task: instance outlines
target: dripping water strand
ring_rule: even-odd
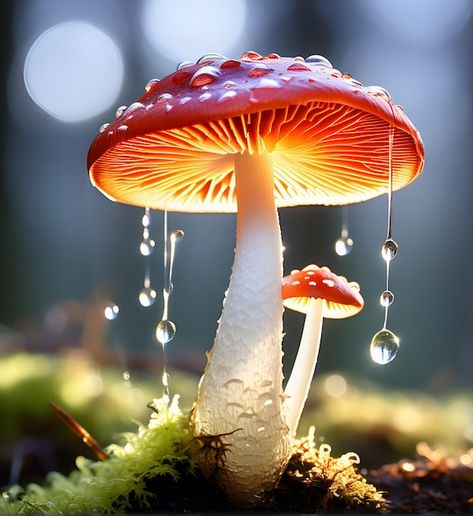
[[[167,371],[167,362],[166,345],[174,338],[176,331],[176,326],[169,318],[169,299],[173,288],[172,277],[175,257],[176,243],[184,236],[184,232],[180,229],[174,230],[169,236],[168,231],[168,215],[165,210],[163,221],[163,236],[164,240],[163,247],[163,270],[164,274],[163,289],[163,311],[161,319],[156,328],[156,339],[161,343],[163,352],[163,371],[162,375],[163,393],[164,399],[168,404],[170,400],[169,389],[169,375]]]
[[[151,286],[151,266],[150,261],[156,244],[154,240],[152,240],[150,236],[151,214],[149,208],[145,208],[145,212],[142,218],[143,233],[141,242],[139,248],[141,253],[145,259],[145,269],[143,287],[138,295],[139,303],[144,307],[149,307],[156,301],[156,291]]]
[[[344,256],[348,255],[351,251],[353,246],[353,239],[349,236],[348,223],[348,206],[342,206],[342,214],[341,233],[334,246],[336,254],[339,256]]]
[[[394,300],[394,294],[389,290],[390,268],[390,262],[396,255],[398,251],[398,245],[392,238],[392,204],[393,182],[393,161],[394,127],[390,126],[388,138],[388,204],[387,227],[386,239],[382,247],[381,253],[385,263],[385,288],[380,297],[380,303],[384,310],[384,320],[382,329],[373,336],[370,347],[370,352],[372,360],[379,364],[384,365],[392,361],[396,356],[399,349],[399,338],[392,332],[387,327],[389,308]]]

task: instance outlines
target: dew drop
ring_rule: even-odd
[[[163,345],[168,343],[175,337],[176,331],[176,326],[172,321],[168,320],[161,320],[156,327],[156,339]]]
[[[383,243],[383,244],[381,252],[383,259],[387,262],[391,261],[397,254],[398,250],[398,245],[393,239],[389,238]]]
[[[349,254],[352,250],[354,244],[353,240],[349,237],[343,235],[336,241],[334,246],[336,254],[339,256],[345,256]]]
[[[101,133],[105,131],[110,125],[110,123],[105,123],[100,126],[99,131]]]
[[[254,51],[248,51],[240,55],[241,59],[246,59],[255,60],[262,59],[262,56],[258,53]]]
[[[123,370],[122,377],[125,382],[129,382],[130,380],[130,376],[131,378],[129,371],[125,370],[124,372]]]
[[[119,306],[114,303],[111,303],[105,307],[104,311],[104,315],[106,319],[111,321],[116,319],[119,313]]]
[[[287,69],[289,71],[311,71],[311,68],[303,63],[298,62],[290,65]]]
[[[219,65],[221,69],[231,68],[235,68],[240,66],[241,64],[241,62],[237,60],[230,59],[230,60],[225,61]]]
[[[381,306],[385,307],[389,307],[394,301],[394,295],[390,290],[386,290],[381,294],[380,298],[380,302]]]
[[[145,109],[145,106],[140,102],[134,102],[123,112],[124,116],[127,116],[131,114],[135,111],[141,109]]]
[[[382,329],[373,336],[370,347],[370,353],[372,360],[378,364],[383,365],[390,363],[396,356],[400,347],[399,338],[394,333],[387,329]]]
[[[327,67],[332,68],[333,68],[333,66],[329,60],[324,57],[320,55],[311,55],[304,60],[308,63],[309,63]]]
[[[118,107],[115,114],[115,118],[119,118],[125,111],[127,108],[126,104]]]
[[[149,287],[144,287],[140,292],[138,297],[139,301],[140,304],[144,307],[148,307],[152,305],[155,301],[157,296],[157,294],[155,290]]]
[[[145,88],[145,92],[148,93],[157,87],[159,83],[159,80],[157,79],[152,79],[146,84]]]
[[[215,81],[221,73],[216,67],[208,65],[203,67],[196,71],[190,80],[190,86],[194,87],[198,87],[206,85],[215,82]]]
[[[236,97],[237,96],[237,92],[233,90],[229,90],[224,93],[218,98],[217,103],[219,103],[219,104],[230,100]]]
[[[226,57],[218,53],[210,53],[204,55],[197,60],[196,64],[200,64],[206,62],[212,62],[216,60],[224,60],[227,58]]]
[[[155,245],[155,241],[149,238],[144,238],[140,244],[139,248],[140,252],[143,256],[150,256],[154,251]]]
[[[369,93],[383,98],[386,100],[391,100],[391,96],[389,92],[384,88],[383,87],[374,85],[375,86],[368,86],[364,89]]]
[[[179,70],[186,67],[192,66],[195,64],[192,62],[188,61],[185,61],[181,62],[177,65],[176,70]]]
[[[271,70],[270,68],[263,64],[257,64],[254,68],[249,71],[248,76],[249,77],[259,77],[267,75]]]
[[[183,83],[192,76],[191,72],[183,70],[179,70],[173,75],[172,80],[174,84],[179,85]]]

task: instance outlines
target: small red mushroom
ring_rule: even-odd
[[[306,319],[298,353],[289,379],[285,388],[286,402],[286,420],[292,436],[294,435],[308,394],[315,369],[320,345],[323,318],[329,318],[340,319],[352,316],[360,312],[365,304],[360,292],[359,284],[353,282],[349,283],[344,277],[338,276],[325,267],[320,268],[315,265],[309,265],[301,270],[295,270],[289,275],[283,278],[282,293],[285,307],[306,314]]]

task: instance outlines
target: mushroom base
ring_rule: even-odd
[[[282,318],[283,308],[281,291],[282,273],[282,247],[278,217],[274,201],[272,167],[269,155],[244,155],[235,156],[236,184],[239,211],[237,217],[237,239],[232,274],[213,348],[208,356],[208,364],[199,386],[199,391],[192,418],[194,435],[200,443],[199,463],[207,477],[216,480],[234,505],[241,507],[261,504],[267,491],[273,488],[278,481],[289,459],[291,446],[288,428],[282,414],[284,395],[282,388]]]

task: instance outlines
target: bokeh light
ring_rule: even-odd
[[[370,18],[383,29],[403,40],[417,45],[436,46],[448,40],[461,30],[468,20],[473,10],[473,2],[469,0],[456,0],[448,3],[443,0],[398,0],[394,2],[371,0],[365,0],[361,3]]]
[[[38,106],[53,117],[64,122],[79,122],[96,116],[110,107],[115,101],[122,86],[124,75],[124,62],[119,48],[109,36],[91,24],[81,21],[70,21],[51,27],[40,35],[29,49],[24,66],[24,79],[27,90],[30,96]]]
[[[187,60],[196,60],[203,55],[213,52],[223,53],[231,53],[239,39],[242,35],[246,19],[246,0],[227,0],[223,2],[216,0],[180,0],[178,9],[175,3],[164,0],[148,0],[143,4],[142,17],[142,23],[145,36],[153,48],[170,61],[175,62]]]

